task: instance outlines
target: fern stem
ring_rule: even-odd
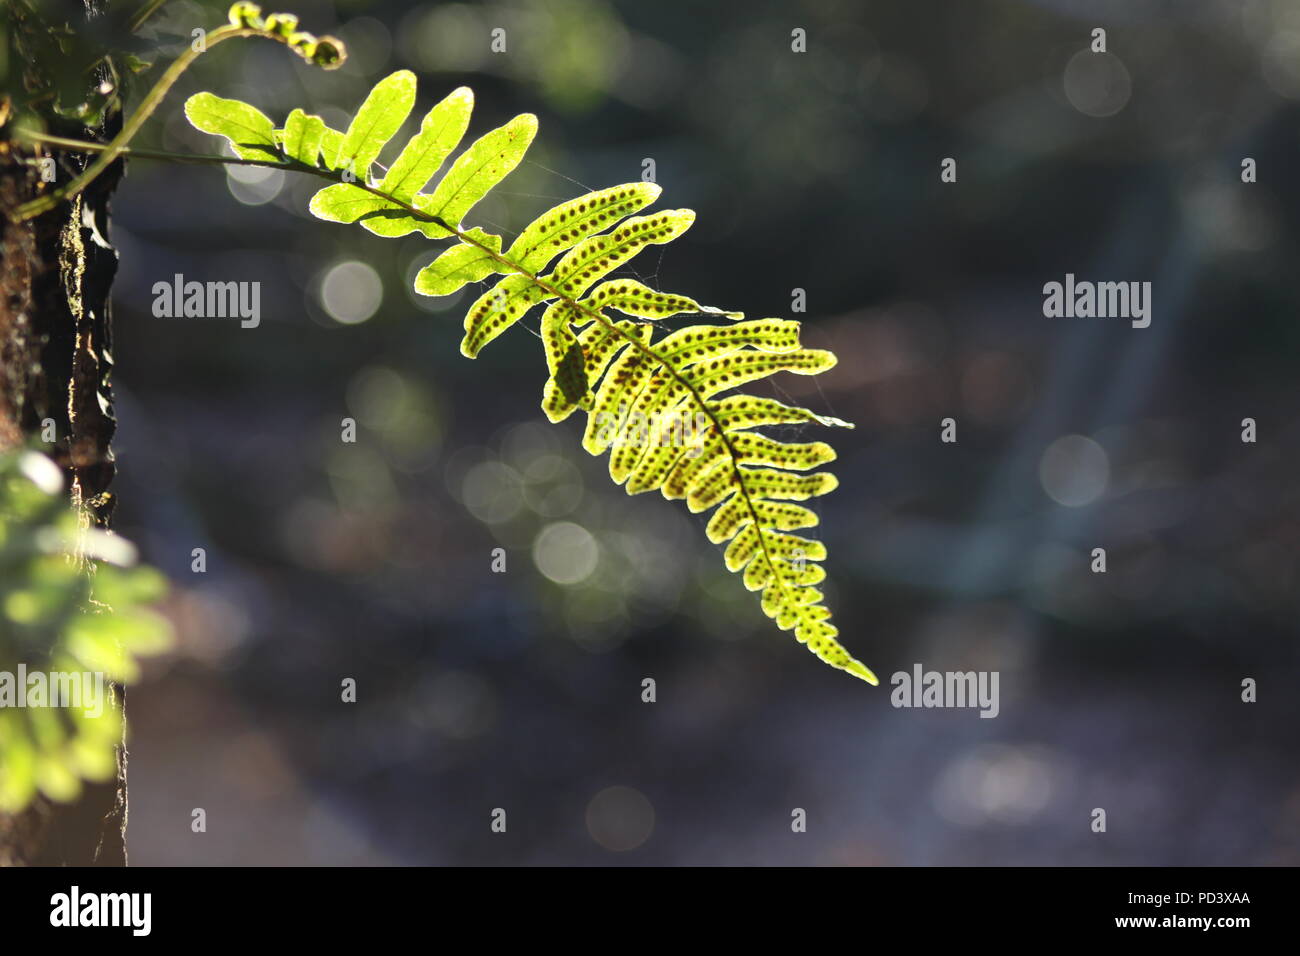
[[[166,0],[148,0],[137,12],[131,19],[129,27],[130,31],[134,33],[163,5],[168,1]]]
[[[287,44],[288,39],[257,29],[226,24],[208,33],[201,49],[187,48],[167,69],[146,95],[136,110],[124,123],[121,130],[106,146],[97,159],[80,175],[64,186],[19,206],[11,213],[11,219],[20,222],[42,214],[83,191],[117,159],[122,155],[143,124],[154,112],[176,81],[199,56],[228,39],[249,36],[262,36]]]
[[[686,389],[700,409],[711,421],[728,453],[736,480],[737,493],[741,496],[759,534],[759,546],[778,588],[785,594],[789,591],[770,554],[756,509],[741,477],[739,457],[722,424],[695,387],[653,348],[611,322],[600,310],[584,305],[552,283],[523,269],[508,257],[477,240],[469,233],[376,187],[360,181],[348,183],[400,208],[413,217],[438,226],[453,234],[461,241],[477,248],[515,274],[521,275],[572,308],[599,323],[608,331],[625,339],[663,368]],[[260,166],[308,173],[336,183],[346,182],[341,173],[293,161],[286,162],[197,154],[178,154],[145,150],[129,150],[121,145],[114,154],[157,160],[211,164]],[[114,148],[112,144],[99,144],[28,132],[19,135],[27,139],[71,149],[105,153]]]
[[[311,171],[311,167],[293,163],[281,163],[215,155],[180,153],[124,147],[118,152],[121,157],[206,165],[250,165],[267,166],[289,170]],[[68,150],[98,153],[110,149],[109,144],[84,141],[26,130],[20,130],[15,133],[15,140],[61,147]]]

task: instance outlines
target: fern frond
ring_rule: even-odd
[[[609,454],[609,475],[631,495],[658,490],[667,499],[683,499],[694,514],[714,510],[705,527],[709,541],[724,546],[724,561],[750,591],[761,591],[762,611],[826,662],[876,685],[876,676],[841,646],[821,589],[826,551],[822,542],[791,533],[819,525],[817,513],[796,502],[827,494],[839,484],[832,473],[812,471],[837,457],[828,443],[782,441],[751,429],[789,423],[853,428],[849,423],[766,398],[729,391],[780,372],[815,376],[836,365],[832,352],[802,347],[799,322],[775,318],[752,319],[702,305],[690,297],[661,292],[629,278],[605,278],[650,245],[670,243],[691,227],[696,214],[684,208],[634,216],[659,197],[660,187],[647,183],[620,184],[561,203],[530,222],[503,253],[501,237],[461,225],[464,218],[521,160],[536,132],[537,118],[526,113],[481,137],[463,151],[429,193],[423,189],[464,136],[474,97],[462,87],[435,106],[381,179],[374,179],[370,168],[414,106],[414,76],[401,70],[377,84],[344,134],[296,110],[278,131],[252,107],[197,103],[191,120],[202,129],[228,137],[237,150],[264,151],[268,142],[287,160],[340,174],[340,181],[317,192],[309,207],[320,219],[360,224],[379,236],[402,236],[418,230],[430,238],[458,240],[417,275],[414,289],[424,295],[448,295],[473,282],[500,277],[468,307],[460,351],[471,358],[537,306],[542,306],[541,335],[548,371],[541,406],[550,421],[561,421],[580,408],[588,414],[581,445],[592,455]],[[726,324],[698,324],[661,335],[651,321],[684,314],[727,320]],[[611,318],[607,308],[632,318]]]

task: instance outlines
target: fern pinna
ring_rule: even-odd
[[[631,494],[658,490],[697,513],[716,508],[706,525],[708,538],[725,547],[725,564],[751,591],[761,591],[763,611],[827,663],[876,684],[876,677],[840,645],[821,591],[823,544],[790,532],[818,525],[817,514],[798,503],[836,488],[834,474],[809,471],[836,458],[828,444],[782,442],[751,430],[759,426],[805,423],[852,428],[848,423],[768,398],[722,393],[781,371],[814,376],[836,364],[832,352],[801,347],[798,321],[755,319],[702,306],[686,296],[658,292],[631,278],[604,278],[649,245],[669,243],[695,220],[690,209],[634,215],[659,198],[659,186],[641,181],[595,191],[558,205],[534,220],[504,250],[501,236],[461,225],[467,215],[521,160],[537,131],[537,117],[527,113],[482,136],[461,153],[431,191],[423,190],[461,141],[469,125],[474,94],[462,86],[433,107],[386,170],[375,161],[413,109],[417,83],[411,71],[398,71],[374,86],[346,131],[332,129],[320,118],[295,109],[280,129],[252,105],[200,93],[187,100],[186,115],[198,129],[227,137],[238,156],[308,169],[341,180],[315,193],[309,208],[319,219],[360,225],[378,236],[399,237],[418,231],[430,238],[458,240],[415,277],[416,292],[447,296],[469,283],[502,276],[468,308],[461,351],[470,358],[537,306],[545,305],[540,328],[549,372],[541,408],[556,423],[581,409],[588,415],[582,445],[591,455],[609,454],[609,474]],[[656,338],[654,320],[696,314],[720,323],[693,325]]]

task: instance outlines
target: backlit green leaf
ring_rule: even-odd
[[[656,200],[662,191],[657,184],[638,182],[596,191],[560,204],[538,217],[523,230],[508,251],[508,256],[526,271],[535,273],[546,266],[553,257],[590,235],[608,228],[627,216]]]
[[[461,345],[462,354],[473,358],[484,345],[493,340],[521,318],[534,305],[544,300],[548,295],[531,278],[512,274],[483,294],[471,307],[465,321],[466,334]]]
[[[561,421],[580,408],[588,412],[581,445],[592,455],[608,454],[609,473],[630,495],[657,490],[667,499],[682,499],[692,513],[710,512],[705,532],[748,591],[760,592],[762,610],[782,629],[790,631],[823,661],[874,684],[877,678],[841,646],[822,592],[824,544],[790,532],[819,526],[817,512],[796,502],[826,494],[839,484],[830,472],[801,473],[835,460],[832,446],[820,441],[786,442],[751,429],[799,423],[851,428],[850,423],[770,398],[728,392],[780,372],[814,376],[835,367],[832,352],[800,347],[800,323],[775,317],[745,321],[743,314],[705,306],[687,296],[659,291],[634,278],[608,278],[649,246],[670,243],[692,225],[695,213],[685,208],[633,216],[658,198],[661,189],[652,183],[631,183],[594,191],[561,203],[531,220],[503,253],[501,237],[479,229],[461,231],[464,217],[520,163],[536,131],[536,118],[527,113],[480,137],[458,156],[430,193],[422,191],[465,134],[472,106],[470,91],[459,88],[433,108],[372,192],[362,188],[371,163],[405,117],[414,99],[413,78],[402,71],[378,85],[344,135],[325,127],[320,133],[319,154],[327,167],[342,170],[350,159],[360,160],[357,182],[332,185],[316,193],[310,208],[320,218],[358,223],[379,236],[403,236],[417,231],[429,238],[458,240],[415,276],[416,292],[444,296],[494,275],[503,276],[468,307],[460,351],[470,357],[544,303],[539,332],[548,373],[541,406],[550,421]],[[290,156],[311,151],[299,119],[290,121],[282,137]],[[696,324],[657,335],[661,324],[686,314],[729,319],[729,324]],[[37,613],[40,604],[30,601],[24,612]]]
[[[313,167],[317,165],[322,140],[325,134],[325,123],[321,117],[307,114],[300,109],[295,109],[289,114],[284,127],[282,139],[282,147],[286,156]]]
[[[226,138],[237,156],[246,159],[276,161],[281,158],[275,140],[273,123],[267,116],[249,104],[238,100],[221,98],[205,91],[193,95],[185,103],[184,111],[189,122],[199,130]]]
[[[481,245],[462,242],[449,249],[417,273],[414,285],[415,291],[423,295],[434,296],[448,295],[457,291],[466,284],[480,280],[506,269],[488,251],[499,254],[502,244],[501,236],[487,234],[482,229],[474,228],[466,234]]]
[[[476,141],[458,158],[427,201],[417,201],[417,207],[435,216],[452,227],[458,227],[467,213],[520,162],[537,131],[537,118],[531,114],[521,114],[503,126],[488,133]]]
[[[467,87],[459,87],[431,109],[422,122],[420,130],[409,141],[379,184],[379,188],[407,202],[424,187],[459,143],[467,130],[473,106],[473,94]]]
[[[549,278],[567,295],[575,298],[582,295],[592,284],[632,258],[648,245],[670,242],[690,227],[696,217],[692,210],[672,210],[641,217],[634,217],[623,222],[610,233],[597,235],[584,240],[561,259]]]
[[[350,169],[359,180],[368,179],[371,166],[383,148],[404,123],[414,104],[416,89],[416,76],[406,69],[394,73],[380,81],[370,92],[349,126],[335,160],[336,168]]]
[[[16,812],[39,793],[52,800],[72,800],[80,792],[83,780],[108,779],[116,770],[116,748],[122,740],[121,712],[109,681],[130,681],[139,675],[139,658],[165,649],[172,642],[169,621],[144,606],[162,597],[165,586],[160,572],[134,565],[134,549],[120,537],[95,528],[83,528],[62,486],[62,475],[55,463],[37,452],[0,452],[0,812]],[[28,670],[20,701],[12,676],[19,664]],[[47,678],[36,685],[31,679],[36,673]]]

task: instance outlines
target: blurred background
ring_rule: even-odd
[[[278,121],[299,105],[341,127],[376,80],[403,67],[421,79],[414,120],[460,83],[476,90],[475,136],[525,110],[542,119],[530,156],[468,220],[509,236],[548,206],[589,189],[637,179],[653,158],[665,208],[693,207],[700,218],[683,240],[641,254],[632,271],[653,285],[754,316],[791,316],[792,289],[806,290],[805,343],[837,351],[839,367],[815,380],[785,375],[754,387],[858,424],[834,435],[841,490],[817,502],[830,555],[828,593],[845,645],[883,678],[875,690],[825,666],[767,620],[682,504],[624,494],[579,446],[580,419],[549,426],[538,408],[545,370],[540,342],[521,324],[470,363],[456,348],[473,290],[437,300],[414,295],[411,278],[440,248],[417,236],[389,241],[306,214],[317,180],[270,171],[132,162],[115,204],[119,529],[171,576],[179,647],[130,692],[131,860],[133,864],[1300,864],[1297,663],[1300,418],[1297,250],[1300,227],[1300,6],[1289,0],[686,3],[589,0],[470,3],[284,1],[308,30],[347,41],[347,66],[325,74],[268,42],[229,43],[203,58],[174,91],[138,145],[211,154],[219,141],[189,129],[180,106],[197,89],[251,101]],[[1000,672],[1001,714],[892,708],[889,677],[916,665]],[[262,321],[154,318],[152,285],[179,272],[188,280],[260,281]],[[1153,323],[1042,316],[1042,285],[1078,279],[1153,282]],[[224,17],[226,3],[171,0],[145,29],[169,56]],[[939,182],[944,157],[958,159],[958,182]],[[357,443],[340,442],[341,418],[357,419]],[[1106,28],[1108,53],[1089,52],[1093,28]],[[1092,548],[1107,549],[1107,573],[1090,573]],[[507,834],[489,831],[492,809],[508,811]],[[357,680],[357,703],[340,703],[342,679]],[[1241,183],[1242,158],[1257,161],[1258,183]],[[207,810],[207,834],[189,830],[194,807]],[[1258,681],[1258,703],[1241,702],[1242,679]],[[207,573],[190,572],[194,547],[207,549]],[[1240,441],[1244,417],[1257,419],[1258,442]],[[946,417],[957,420],[958,443],[939,442]],[[490,572],[492,549],[506,549],[507,573]],[[791,832],[792,809],[807,810],[807,833]],[[490,52],[492,29],[506,30],[506,53]],[[657,703],[641,702],[644,677],[657,681]],[[791,52],[793,29],[806,30],[807,53]],[[1097,807],[1107,810],[1106,834],[1089,829]]]

